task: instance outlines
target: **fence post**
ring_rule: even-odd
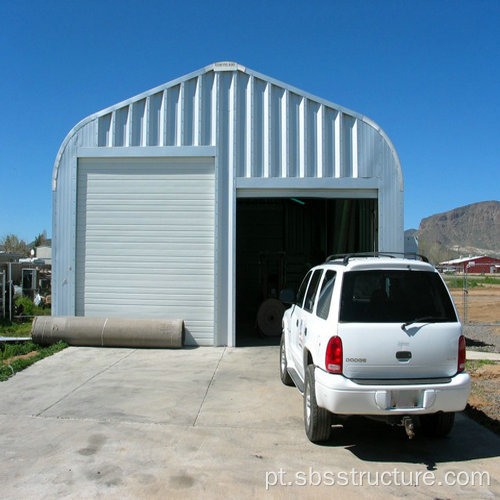
[[[467,268],[466,266],[464,270],[463,291],[463,321],[464,325],[466,325],[468,320],[467,316],[468,310],[468,293],[467,272]]]

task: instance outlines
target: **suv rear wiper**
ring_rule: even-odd
[[[430,316],[426,316],[418,318],[406,322],[401,325],[401,329],[405,331],[406,327],[414,323],[425,322],[436,322],[444,320],[446,320],[446,318],[441,316],[442,317]]]

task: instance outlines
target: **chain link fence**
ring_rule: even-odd
[[[4,271],[0,271],[0,318],[5,318],[6,314],[6,282],[5,273]]]
[[[459,274],[457,275],[447,275],[444,277],[455,302],[461,320],[464,325],[491,326],[500,327],[500,276],[492,275],[475,275]]]

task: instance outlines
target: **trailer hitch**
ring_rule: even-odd
[[[402,420],[402,425],[404,426],[406,434],[410,440],[414,438],[415,436],[415,428],[414,423],[412,417],[408,416],[404,416]]]

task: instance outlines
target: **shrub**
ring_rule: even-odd
[[[37,306],[36,306],[30,298],[24,296],[15,298],[15,306],[22,309],[19,314],[20,315],[29,316],[50,315],[52,310]]]
[[[29,316],[33,315],[34,310],[35,306],[32,300],[27,297],[21,296],[23,297],[17,297],[15,300],[15,304],[18,308],[22,307],[23,314]]]

